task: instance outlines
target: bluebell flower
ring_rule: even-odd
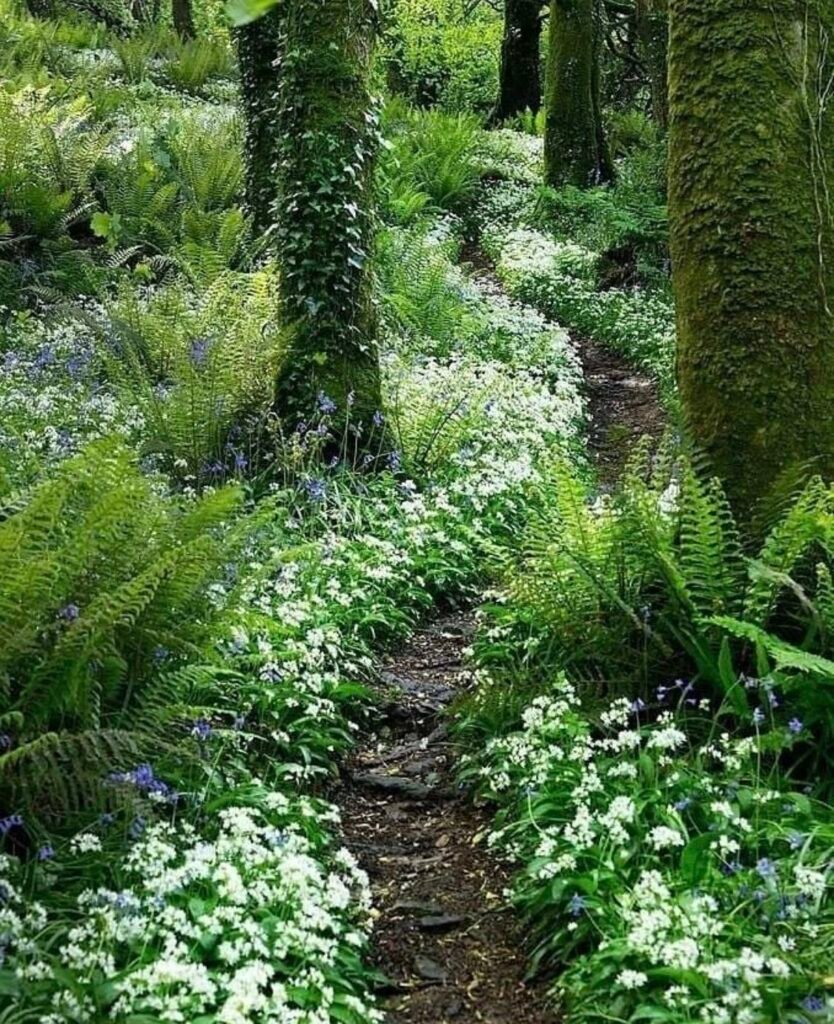
[[[170,650],[163,645],[158,645],[154,648],[153,655],[153,659],[156,664],[163,664],[170,657]]]
[[[761,707],[757,707],[753,713],[753,723],[757,726],[761,725],[765,720],[765,716],[764,712]]]
[[[305,487],[308,497],[314,501],[320,501],[324,499],[326,494],[326,487],[325,482],[319,479],[312,479],[305,482]]]
[[[242,472],[248,467],[248,460],[242,452],[236,451],[234,455],[234,467],[236,471]]]
[[[4,733],[0,735],[0,751],[4,751],[10,749],[12,743],[12,739],[10,735]]]
[[[579,917],[586,910],[586,901],[580,894],[574,893],[569,902],[569,911],[573,917]]]
[[[759,876],[766,880],[775,878],[777,874],[777,867],[769,858],[763,857],[758,860],[756,864],[755,869]]]
[[[99,817],[99,824],[103,827],[108,827],[115,823],[116,817],[112,812],[103,812]]]
[[[283,680],[283,674],[279,668],[276,665],[270,664],[263,667],[261,673],[261,677],[266,681],[274,684]]]
[[[38,369],[43,369],[55,362],[55,354],[54,350],[51,346],[46,345],[39,352],[34,362],[34,366]]]
[[[730,862],[721,862],[720,869],[724,875],[729,876],[736,875],[742,868],[742,864],[737,860]]]
[[[689,808],[692,803],[692,799],[688,797],[684,797],[674,803],[674,809],[679,812],[681,812]]]
[[[402,462],[401,453],[395,449],[387,455],[386,462],[388,468],[393,471],[398,471],[401,467]]]
[[[0,834],[5,835],[13,828],[18,827],[22,827],[24,823],[23,817],[19,814],[13,814],[0,819]]]
[[[195,721],[191,730],[191,735],[195,737],[198,741],[203,742],[207,741],[211,736],[213,731],[211,725],[207,720],[201,718]]]
[[[795,717],[788,722],[788,728],[791,734],[798,735],[803,731],[804,726],[802,721]]]
[[[210,345],[209,339],[201,337],[193,340],[190,347],[189,356],[192,364],[199,368],[204,365],[208,356]]]
[[[801,833],[795,832],[791,832],[788,837],[788,843],[791,850],[795,851],[801,848],[806,838]]]
[[[317,398],[317,403],[318,409],[322,414],[327,415],[332,414],[337,408],[336,403],[322,391],[320,391]]]
[[[246,717],[242,714],[238,714],[234,719],[233,723],[233,727],[236,731],[240,731],[244,728],[246,721]]]
[[[803,998],[801,1005],[803,1009],[809,1012],[823,1012],[826,1008],[826,1004],[824,998],[814,995],[810,995]]]
[[[373,415],[372,420],[374,427],[380,427],[384,424],[385,420],[384,414],[380,410],[376,410]]]
[[[352,389],[348,394],[346,398],[346,403],[349,408],[353,406],[355,402],[355,393]]]
[[[55,855],[54,849],[51,845],[47,844],[40,847],[37,852],[37,860],[41,862],[47,861],[53,859]]]
[[[631,703],[630,708],[631,712],[636,714],[642,711],[646,708],[646,703],[639,697]]]
[[[69,603],[60,610],[59,617],[65,621],[70,623],[75,621],[79,618],[80,610],[77,604],[73,603]]]
[[[129,829],[129,833],[132,838],[139,838],[144,833],[146,826],[146,820],[143,816],[138,816],[133,819]]]

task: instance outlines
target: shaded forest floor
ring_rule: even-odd
[[[469,684],[464,654],[474,630],[474,616],[463,611],[431,620],[387,660],[381,678],[382,725],[359,745],[344,769],[342,786],[334,798],[341,808],[344,840],[370,876],[378,918],[375,928],[376,965],[381,973],[380,993],[389,1024],[551,1024],[557,1019],[547,1004],[545,985],[527,981],[527,965],[522,927],[505,900],[511,870],[487,851],[486,838],[492,816],[489,808],[474,806],[455,784],[455,753],[443,718],[450,704]],[[658,441],[665,422],[654,381],[590,339],[573,337],[583,368],[589,416],[588,444],[603,490],[615,483],[636,444],[644,435]],[[467,243],[461,257],[482,286],[493,291],[502,289],[489,261],[476,244]]]
[[[519,923],[506,907],[505,891],[510,873],[487,852],[485,840],[491,816],[488,809],[475,807],[454,785],[454,754],[443,720],[444,711],[467,679],[463,653],[474,628],[473,616],[465,613],[444,616],[426,625],[390,658],[383,673],[384,725],[357,750],[347,766],[345,785],[336,798],[342,810],[344,839],[369,872],[379,917],[375,927],[376,961],[385,978],[381,989],[390,1024],[472,1024],[476,1022],[540,1024],[555,1020],[545,1007],[544,991],[524,985],[526,963]]]

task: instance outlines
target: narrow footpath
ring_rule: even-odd
[[[455,786],[453,753],[442,714],[467,677],[462,652],[470,641],[474,623],[470,614],[444,615],[420,629],[386,664],[380,680],[386,688],[382,727],[357,750],[345,770],[345,782],[337,799],[342,811],[344,839],[370,875],[379,918],[373,935],[378,967],[387,979],[380,994],[391,1024],[549,1024],[557,1019],[546,1009],[544,989],[525,985],[526,960],[519,923],[505,904],[510,872],[487,852],[485,840],[491,818],[489,809],[476,807]]]
[[[389,1024],[554,1024],[557,1020],[546,999],[546,985],[528,982],[522,927],[505,900],[511,871],[488,852],[485,842],[493,812],[477,807],[455,786],[454,753],[443,714],[457,693],[467,686],[468,676],[463,653],[471,640],[475,619],[470,613],[448,614],[428,623],[386,661],[380,676],[382,720],[377,733],[367,736],[344,767],[342,783],[334,798],[342,810],[344,840],[370,875],[378,917],[374,933],[375,962],[384,979],[379,993]],[[653,381],[589,339],[573,338],[583,366],[590,419],[588,441],[603,490],[614,484],[636,443],[644,434],[658,440],[665,422]],[[472,243],[461,254],[482,289],[500,292],[501,285],[485,255]]]

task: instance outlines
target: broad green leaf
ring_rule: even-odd
[[[260,18],[275,6],[279,0],[227,0],[225,7],[226,16],[233,26],[238,27],[248,24]]]

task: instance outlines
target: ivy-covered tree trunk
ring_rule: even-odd
[[[235,31],[241,80],[241,93],[245,130],[246,205],[253,219],[256,233],[261,234],[269,230],[273,222],[272,208],[276,190],[275,177],[277,125],[276,112],[277,71],[275,65],[279,55],[279,11],[272,9],[256,20]]]
[[[555,187],[570,184],[583,188],[610,180],[614,173],[605,141],[600,115],[599,72],[600,29],[595,0],[551,0],[546,98],[544,154],[546,183]]]
[[[639,38],[641,56],[649,79],[653,116],[658,125],[665,130],[668,125],[668,91],[667,78],[668,56],[668,0],[636,0],[637,30]]]
[[[194,24],[191,0],[172,0],[172,19],[176,32],[182,40],[191,40],[196,36]]]
[[[695,441],[704,449],[743,516],[785,470],[813,461],[824,473],[834,470],[834,160],[834,11],[829,0],[670,0],[670,199],[671,239],[678,318],[678,373],[683,406]]]
[[[498,100],[490,118],[491,123],[498,124],[526,110],[537,113],[541,105],[540,46],[542,22],[542,0],[504,0],[504,29],[502,42]]]
[[[373,297],[371,255],[373,239],[373,171],[379,143],[379,107],[371,92],[372,55],[377,29],[375,0],[283,0],[276,9],[279,24],[275,92],[275,214],[283,312],[291,336],[290,349],[277,382],[276,407],[286,423],[309,417],[322,395],[337,405],[336,417],[368,428],[381,403],[376,311]]]

